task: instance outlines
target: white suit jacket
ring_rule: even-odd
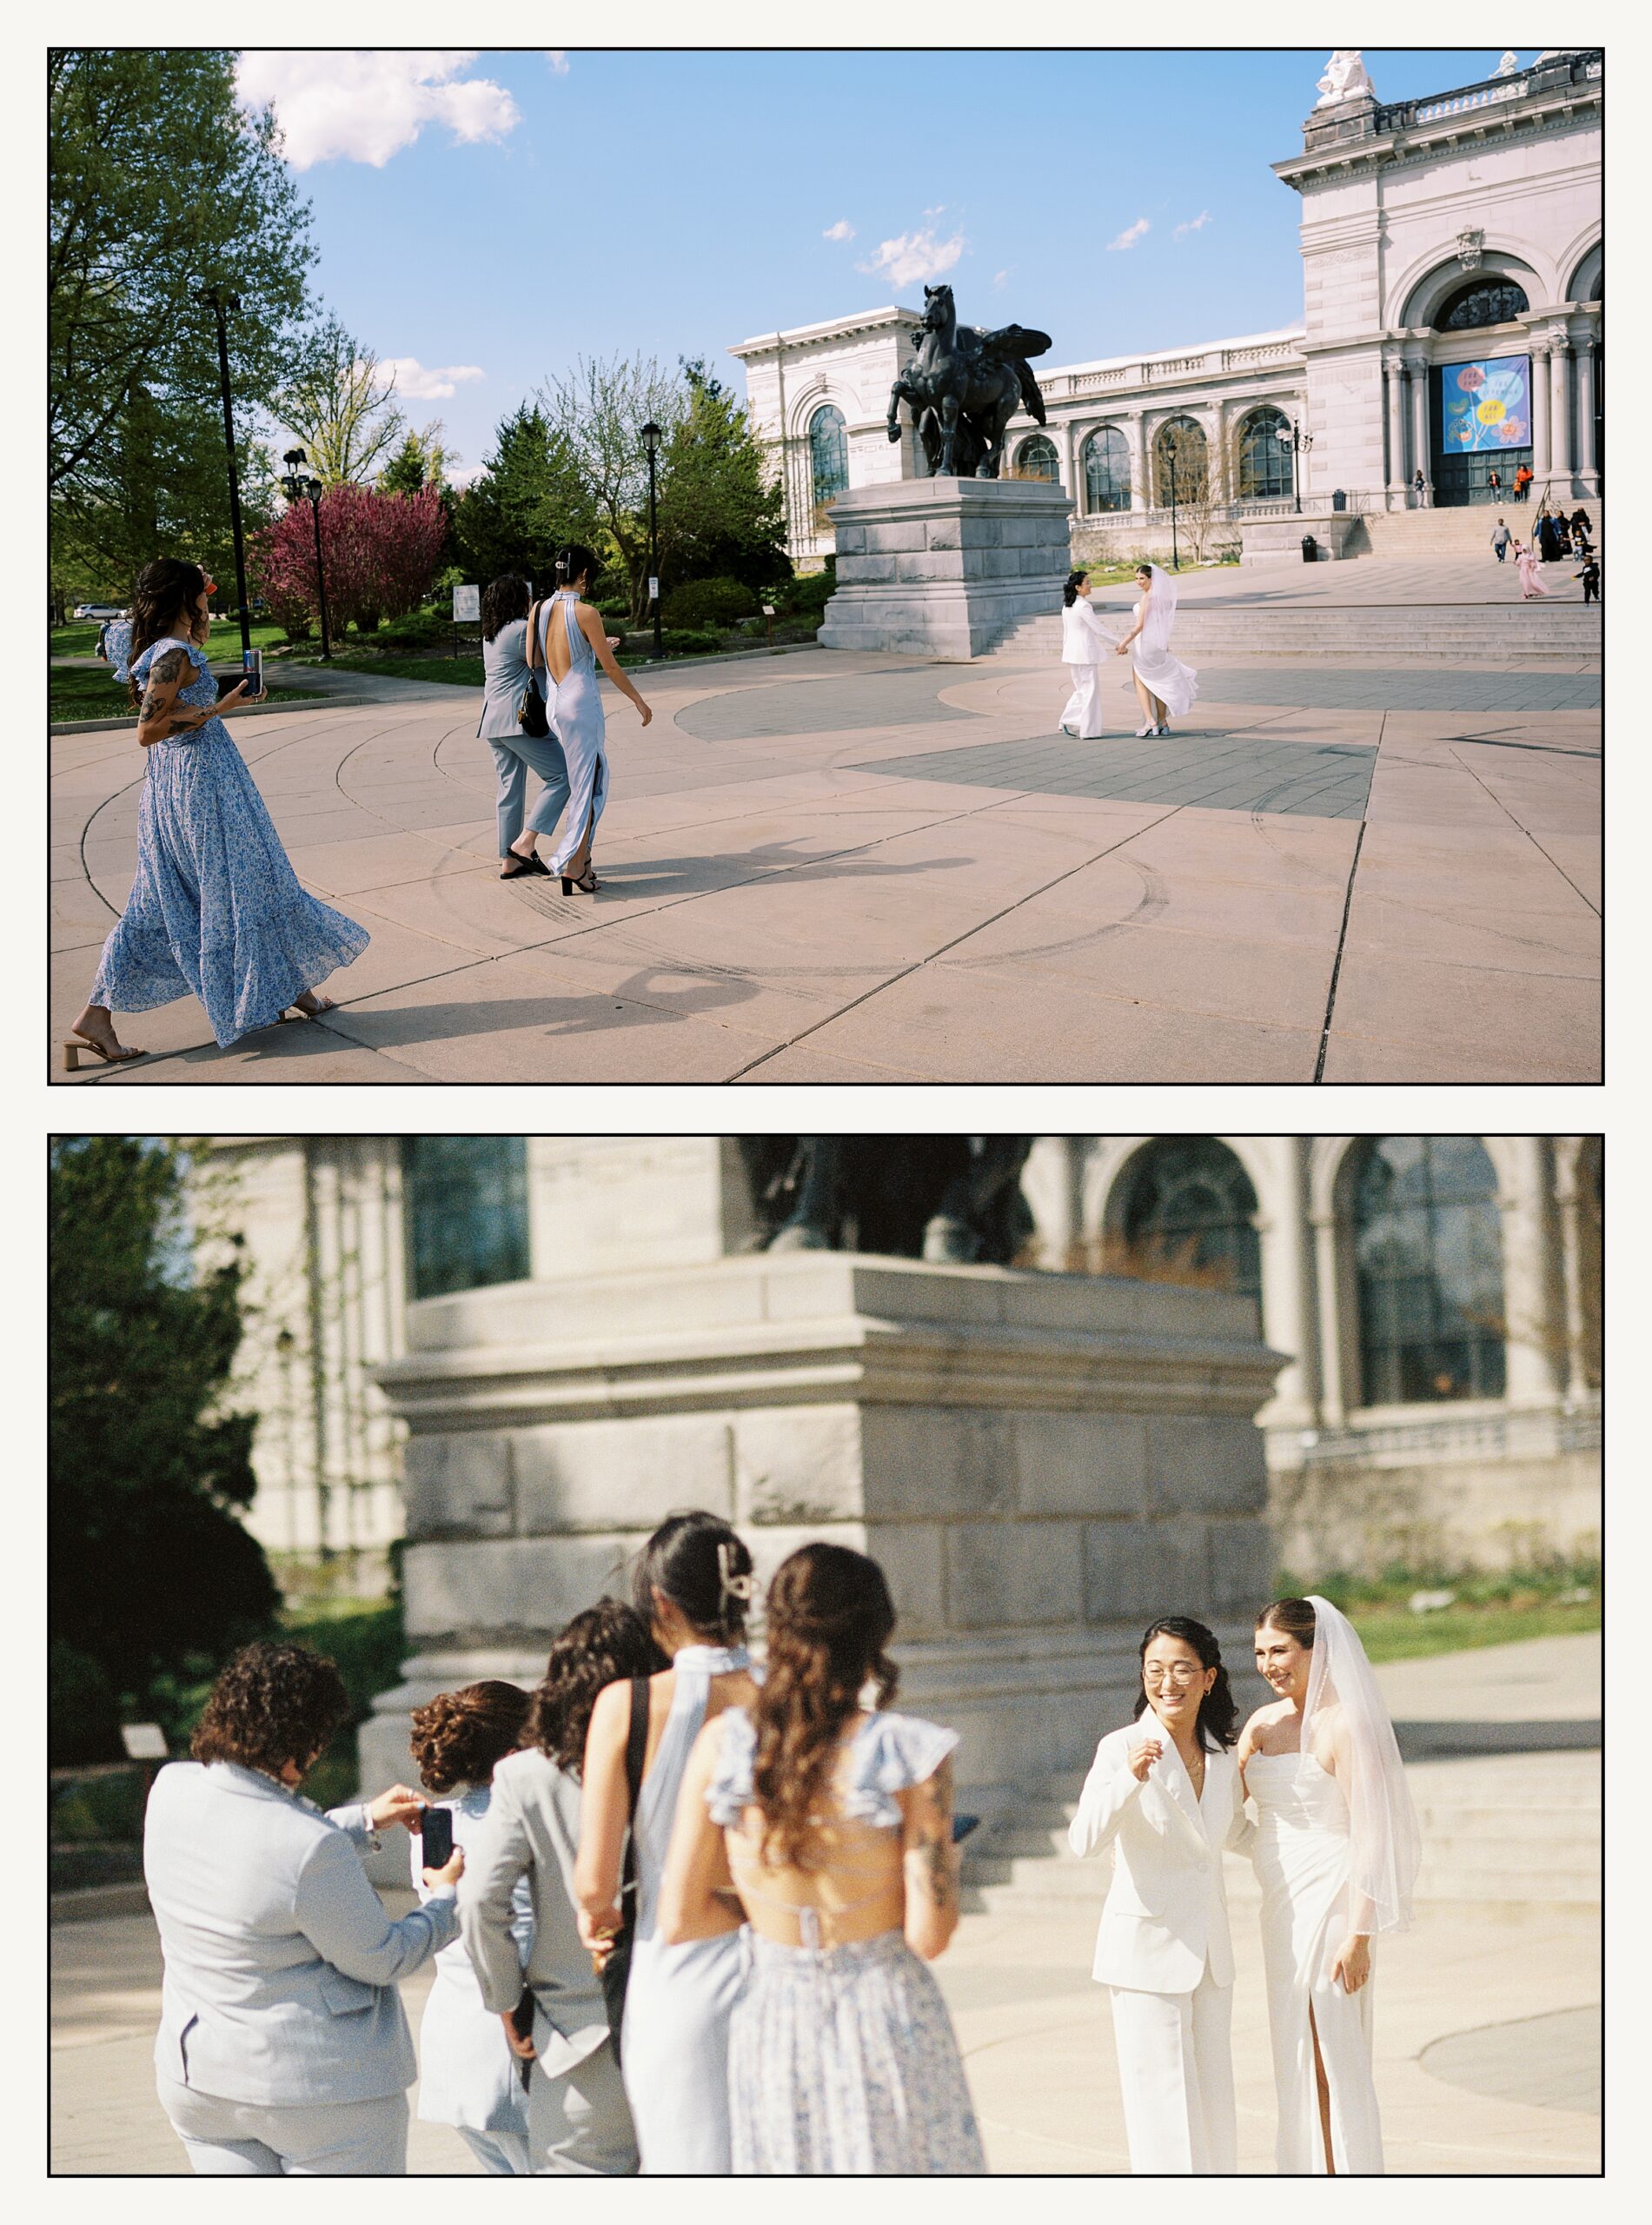
[[[1100,1742],[1068,1835],[1073,1853],[1083,1856],[1112,1847],[1114,1870],[1098,1933],[1093,1974],[1098,1981],[1125,1989],[1175,1994],[1194,1991],[1207,1968],[1217,1984],[1232,1983],[1233,1964],[1223,1874],[1224,1847],[1243,1850],[1255,1829],[1245,1814],[1239,1772],[1231,1751],[1207,1755],[1203,1799],[1196,1800],[1189,1775],[1167,1731],[1156,1729],[1150,1711],[1138,1722],[1109,1734]],[[1164,1749],[1142,1783],[1128,1768],[1128,1755],[1144,1735],[1158,1735]]]
[[[323,1813],[264,1774],[229,1763],[173,1763],[158,1772],[147,1807],[143,1872],[164,1955],[163,2008],[155,2058],[161,2075],[210,2095],[259,2106],[371,2101],[404,2089],[416,2077],[416,2062],[395,1980],[410,1974],[455,1936],[458,1917],[453,1889],[440,1889],[426,1906],[393,1923],[363,1870],[359,1850],[375,1838],[361,1805]]]
[[[1116,646],[1088,601],[1081,595],[1062,611],[1063,662],[1068,664],[1098,663]]]

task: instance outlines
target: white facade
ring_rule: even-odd
[[[1179,1277],[1131,1247],[1157,1146],[1194,1143],[1220,1179],[1232,1173],[1235,1217],[1253,1230],[1264,1341],[1289,1358],[1259,1418],[1267,1436],[1276,1535],[1284,1563],[1303,1572],[1390,1560],[1495,1563],[1556,1552],[1588,1557],[1599,1546],[1600,1146],[1589,1137],[1479,1138],[1493,1173],[1485,1206],[1499,1294],[1488,1338],[1499,1348],[1496,1395],[1404,1400],[1373,1395],[1362,1378],[1363,1325],[1356,1185],[1370,1153],[1356,1136],[1223,1138],[1045,1137],[1036,1143],[1023,1184],[1037,1226],[1026,1264],[1051,1270]],[[339,1558],[367,1573],[402,1530],[400,1437],[371,1372],[418,1345],[421,1307],[408,1298],[409,1235],[399,1138],[217,1138],[200,1163],[198,1217],[207,1229],[244,1236],[256,1312],[242,1371],[246,1396],[262,1417],[253,1454],[260,1484],[249,1525],[269,1551],[302,1563]],[[728,1138],[522,1139],[521,1240],[530,1280],[556,1280],[574,1260],[586,1274],[660,1273],[705,1265],[746,1248],[753,1228],[736,1150]]]
[[[1302,200],[1303,321],[1283,330],[1047,369],[1037,364],[1059,481],[1074,502],[1074,546],[1091,555],[1156,548],[1169,527],[1164,464],[1155,446],[1170,420],[1189,419],[1204,440],[1204,492],[1179,504],[1197,556],[1237,546],[1245,520],[1330,512],[1334,495],[1355,515],[1429,506],[1453,491],[1436,485],[1440,431],[1430,372],[1489,356],[1530,357],[1532,500],[1572,501],[1601,496],[1602,57],[1598,50],[1561,50],[1523,71],[1423,100],[1383,106],[1369,93],[1316,108],[1304,124],[1303,153],[1273,167]],[[919,310],[893,307],[739,342],[753,421],[785,477],[791,555],[801,568],[815,568],[833,548],[828,515],[813,473],[810,430],[822,409],[843,415],[850,486],[922,474],[909,425],[894,448],[885,433],[889,389],[920,325]],[[1284,492],[1251,493],[1241,451],[1250,425],[1298,428],[1310,441]],[[1463,284],[1481,276],[1518,284],[1528,308],[1497,325],[1441,332],[1435,321]],[[1128,460],[1128,505],[1104,508],[1085,462],[1087,442],[1118,435]],[[1011,471],[1022,472],[1039,429],[1023,414],[1011,428]]]

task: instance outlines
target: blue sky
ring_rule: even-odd
[[[923,277],[944,262],[966,320],[1043,325],[1056,364],[1286,326],[1301,315],[1297,201],[1268,166],[1297,150],[1325,50],[1262,53],[645,52],[248,55],[242,88],[275,99],[314,219],[321,296],[380,356],[404,362],[405,407],[416,422],[439,415],[470,469],[481,463],[497,420],[545,377],[583,354],[703,355],[738,386],[729,342],[921,294]],[[1492,73],[1497,50],[1366,50],[1365,62],[1381,100],[1445,90]]]

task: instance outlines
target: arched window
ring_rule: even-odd
[[[817,410],[811,419],[809,430],[813,501],[817,508],[846,491],[849,484],[846,419],[838,408],[827,403]]]
[[[1504,1333],[1500,1219],[1493,1165],[1478,1139],[1462,1137],[1384,1137],[1366,1144],[1356,1172],[1353,1196],[1353,1238],[1360,1335],[1362,1398],[1368,1405],[1499,1397],[1504,1392]]]
[[[1172,499],[1172,468],[1174,475],[1174,497],[1177,502],[1202,501],[1208,483],[1208,454],[1205,433],[1194,419],[1181,415],[1162,424],[1154,437],[1156,501],[1159,507],[1169,507]]]
[[[1257,1296],[1261,1287],[1259,1239],[1253,1221],[1258,1205],[1252,1186],[1237,1156],[1224,1146],[1209,1137],[1173,1137],[1157,1139],[1136,1156],[1126,1171],[1121,1221],[1127,1257],[1150,1268],[1199,1275],[1237,1291]]]
[[[1091,513],[1127,510],[1131,503],[1130,455],[1125,435],[1118,427],[1108,427],[1093,431],[1085,441],[1082,450],[1086,511]]]
[[[1509,279],[1496,277],[1474,281],[1450,294],[1436,317],[1436,329],[1443,331],[1470,329],[1509,322],[1525,314],[1529,308],[1528,297],[1520,285]]]
[[[412,1298],[420,1298],[525,1279],[530,1272],[525,1138],[490,1136],[410,1136],[402,1138],[401,1150],[409,1283]]]
[[[1238,492],[1240,500],[1290,497],[1293,492],[1293,451],[1281,442],[1280,435],[1290,435],[1289,420],[1278,409],[1270,407],[1255,411],[1244,420],[1240,433],[1238,454]]]
[[[1054,443],[1039,434],[1024,441],[1016,452],[1013,475],[1018,479],[1054,482],[1059,480],[1058,461]]]

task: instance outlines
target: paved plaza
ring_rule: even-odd
[[[1462,1899],[1420,1903],[1415,1929],[1378,1944],[1375,2053],[1389,2171],[1448,2175],[1592,2174],[1600,2162],[1600,1928],[1598,1903],[1536,1898],[1552,1886],[1528,1881],[1523,1903]],[[1036,1913],[969,1913],[935,1969],[955,2022],[995,2173],[1120,2173],[1128,2169],[1107,1995],[1090,1979],[1098,1903],[1051,1902]],[[169,2174],[184,2169],[182,2151],[156,2102],[150,2056],[159,2007],[160,1956],[152,1922],[136,1912],[53,1927],[52,2162],[59,2172]],[[1409,1751],[1405,1718],[1423,1727],[1455,1724],[1454,1751],[1513,1746],[1503,1758],[1523,1774],[1568,1753],[1576,1733],[1598,1752],[1602,1658],[1598,1636],[1543,1640],[1390,1665],[1378,1672]],[[1271,2172],[1274,2102],[1254,1882],[1247,1865],[1228,1858],[1237,1971],[1234,2045],[1242,2172]],[[409,2153],[415,2174],[470,2173],[475,2169],[454,2131],[415,2123]],[[423,1974],[402,1988],[415,2031],[431,1980]],[[1436,1850],[1426,1780],[1415,1779],[1430,1852]],[[412,1895],[388,1895],[399,1912]]]
[[[1180,624],[1242,625],[1249,648],[1184,652],[1201,669],[1200,699],[1167,741],[1144,741],[1125,661],[1103,666],[1104,739],[1075,743],[1057,727],[1067,681],[1052,657],[1014,653],[961,665],[816,649],[640,673],[654,723],[609,701],[613,800],[599,833],[600,896],[562,899],[554,882],[497,880],[490,753],[474,736],[474,694],[404,683],[370,705],[309,706],[241,722],[236,732],[305,885],[370,929],[370,950],[328,986],[340,1007],[319,1024],[272,1028],[219,1051],[192,1000],[121,1022],[150,1059],[83,1083],[517,1081],[1591,1081],[1600,1078],[1600,678],[1569,578],[1528,614],[1506,567],[1371,561],[1190,577]],[[77,1010],[133,873],[141,756],[128,730],[54,739],[54,1040]],[[1421,641],[1448,608],[1491,628],[1478,661],[1396,654],[1394,618]],[[1336,654],[1278,646],[1279,612],[1337,631]],[[1127,599],[1117,588],[1098,598],[1114,620]]]

